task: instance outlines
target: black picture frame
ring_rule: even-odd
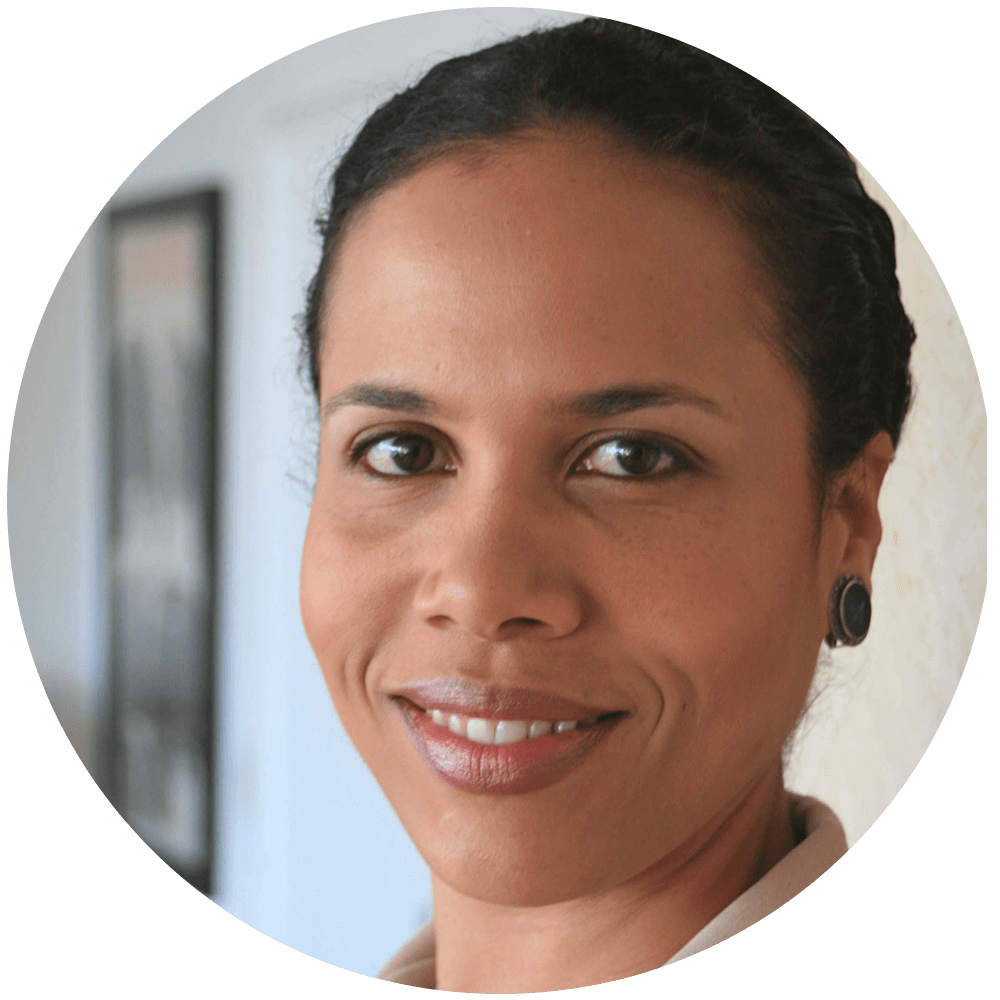
[[[209,188],[115,208],[106,213],[109,339],[109,481],[108,556],[110,596],[110,796],[116,808],[149,846],[193,887],[210,894],[213,886],[215,826],[216,594],[218,427],[217,369],[219,349],[221,249],[220,240],[221,190]]]

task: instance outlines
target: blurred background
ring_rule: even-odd
[[[311,230],[331,164],[369,112],[436,62],[534,26],[575,19],[560,12],[503,8],[449,11],[386,22],[320,42],[271,65],[231,88],[172,133],[130,176],[82,240],[55,290],[28,360],[15,415],[7,489],[13,575],[27,638],[53,708],[91,775],[140,836],[183,877],[244,921],[305,953],[370,976],[430,914],[429,873],[339,726],[302,628],[298,608],[298,565],[310,497],[314,425],[310,399],[298,378],[294,320],[319,253]],[[926,749],[953,694],[972,643],[985,591],[985,410],[969,348],[949,298],[919,243],[874,180],[865,183],[894,217],[905,303],[917,327],[916,402],[883,492],[884,538],[875,573],[875,619],[866,644],[822,658],[817,677],[821,692],[795,746],[787,782],[833,805],[854,843],[889,803]]]

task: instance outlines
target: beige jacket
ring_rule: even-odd
[[[761,878],[715,917],[665,964],[671,964],[710,947],[734,935],[780,907],[831,867],[847,850],[844,830],[836,816],[826,805],[815,799],[790,793],[793,827],[804,835],[796,847]],[[379,975],[380,979],[428,989],[435,989],[434,941],[433,923],[428,923],[396,953]]]

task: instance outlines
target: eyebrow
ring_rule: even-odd
[[[581,416],[597,418],[614,416],[645,408],[685,404],[718,416],[723,415],[722,409],[715,401],[678,386],[662,383],[646,385],[618,385],[580,394],[550,404],[548,411],[557,416]],[[423,415],[435,412],[436,407],[433,401],[421,393],[403,386],[368,382],[361,382],[349,386],[332,396],[323,406],[321,419],[326,420],[336,411],[349,405],[359,405],[394,411]]]

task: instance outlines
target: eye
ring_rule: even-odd
[[[660,442],[644,438],[619,437],[602,442],[590,450],[576,466],[577,471],[591,472],[619,478],[649,477],[672,470],[677,471],[688,467],[688,463],[673,449]]]
[[[361,465],[374,474],[392,477],[406,477],[434,471],[443,471],[447,468],[443,455],[433,441],[422,435],[407,433],[388,433],[373,440],[369,439],[358,444],[351,452],[352,462]]]
[[[435,442],[426,436],[414,433],[391,432],[359,442],[351,451],[351,461],[374,475],[397,478],[411,477],[432,472],[453,471],[445,455]],[[617,478],[650,478],[656,475],[688,468],[689,464],[676,450],[656,440],[645,438],[618,437],[604,441],[592,448],[577,464],[575,471],[590,472]]]

